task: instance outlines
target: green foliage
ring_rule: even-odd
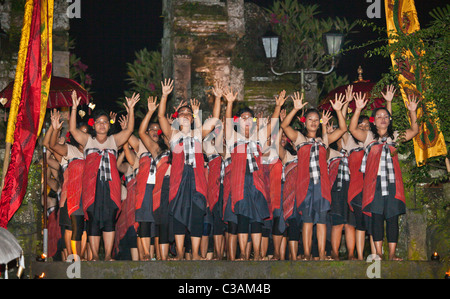
[[[131,63],[127,63],[127,72],[128,78],[126,79],[130,84],[130,89],[124,92],[126,97],[131,97],[133,93],[140,93],[140,99],[135,108],[135,113],[136,119],[143,119],[147,111],[147,98],[150,96],[160,96],[161,92],[161,84],[163,71],[162,70],[161,53],[158,51],[150,51],[145,48],[135,52],[135,60]],[[123,100],[115,102],[121,107],[123,107]]]
[[[323,40],[323,34],[332,31],[348,34],[356,26],[356,22],[350,23],[344,18],[319,18],[316,16],[320,13],[318,4],[308,5],[303,5],[295,0],[286,0],[282,1],[275,1],[272,7],[267,10],[270,14],[272,29],[280,38],[279,53],[277,60],[278,68],[284,71],[292,71],[302,69],[307,69],[328,70],[331,62],[331,57],[327,56]],[[347,77],[339,77],[334,74],[334,76],[323,80],[319,86],[319,90],[322,89],[322,94],[325,94],[339,85],[334,84],[348,83]],[[349,43],[349,40],[345,40],[344,45]]]

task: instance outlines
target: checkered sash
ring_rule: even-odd
[[[322,141],[314,139],[315,138],[310,138],[309,141],[303,143],[298,146],[297,147],[297,152],[301,146],[308,145],[312,145],[310,151],[310,157],[309,166],[310,176],[313,180],[314,185],[318,184],[320,176],[319,155],[319,146],[323,146],[326,148],[325,144]]]
[[[247,144],[247,150],[246,148],[247,156],[247,160],[250,172],[251,173],[259,169],[256,161],[256,157],[259,156],[258,147],[258,141],[246,140],[239,139],[234,145],[234,147],[236,147],[243,144]]]
[[[127,185],[134,177],[134,173],[130,173],[132,174],[125,176],[125,185]]]
[[[386,196],[389,195],[388,187],[388,183],[395,183],[395,178],[394,167],[390,151],[389,145],[396,146],[396,143],[387,144],[387,137],[383,137],[380,141],[375,141],[369,144],[365,149],[364,157],[363,157],[360,170],[363,173],[365,173],[366,169],[367,160],[371,147],[375,145],[383,145],[381,152],[380,162],[380,166],[381,186],[382,196]]]
[[[100,173],[100,179],[104,181],[111,181],[112,179],[111,172],[111,168],[109,155],[110,153],[117,157],[117,151],[113,149],[106,149],[102,150],[95,148],[88,148],[85,153],[85,157],[92,153],[96,153],[100,155],[101,157],[100,165],[99,169]]]
[[[231,165],[231,157],[226,158],[228,159],[222,160],[221,166],[220,179],[220,180],[223,185],[223,183],[225,175],[225,170],[227,166]]]
[[[70,159],[67,161],[68,162],[62,165],[61,166],[63,173],[68,167],[69,163],[70,163],[75,160],[79,160],[77,159],[83,160],[80,158],[77,157]]]
[[[183,143],[183,147],[185,158],[185,164],[192,165],[193,168],[196,168],[195,149],[195,143],[196,141],[200,142],[197,137],[185,136],[181,137],[177,140],[178,141],[172,143],[172,147],[180,143]]]
[[[161,152],[157,157],[153,159],[152,157],[151,162],[149,173],[149,177],[151,175],[156,175],[157,167],[158,164],[161,159],[167,156],[169,156],[170,152],[168,150]],[[151,158],[151,153],[150,156]]]
[[[343,181],[345,181],[349,182],[350,180],[350,172],[348,160],[348,154],[347,150],[343,149],[342,148],[340,152],[341,156],[337,157],[330,160],[329,163],[336,159],[340,159],[340,161],[338,167],[338,173],[336,178],[337,182],[337,191],[341,190],[343,185]]]

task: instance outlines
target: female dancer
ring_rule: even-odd
[[[93,254],[93,259],[98,261],[98,253],[101,235],[103,237],[105,252],[105,260],[112,260],[111,255],[115,234],[115,226],[117,217],[121,204],[121,190],[119,174],[117,170],[116,159],[118,147],[124,144],[129,138],[132,133],[134,126],[134,107],[139,99],[139,95],[133,95],[131,99],[126,98],[126,106],[129,111],[127,128],[113,135],[109,135],[110,123],[109,115],[105,113],[97,113],[94,118],[93,134],[91,135],[80,130],[76,127],[76,110],[80,102],[80,98],[77,98],[76,91],[72,95],[73,104],[69,124],[70,132],[77,142],[84,147],[85,165],[85,169],[94,170],[85,172],[82,181],[82,188],[83,208],[85,216],[88,221],[88,231],[89,241]]]
[[[240,110],[235,118],[237,126],[236,132],[233,127],[232,116],[233,102],[235,101],[237,93],[235,95],[230,88],[223,94],[227,101],[226,114],[227,121],[226,128],[226,141],[231,153],[231,203],[229,200],[225,212],[225,216],[229,226],[229,234],[237,234],[241,255],[240,259],[244,259],[247,245],[249,229],[249,224],[251,227],[251,236],[255,260],[259,260],[263,221],[270,216],[268,204],[266,200],[268,196],[265,189],[262,170],[261,159],[261,149],[260,144],[264,144],[267,139],[258,135],[257,125],[257,121],[252,110],[248,108],[244,108]],[[267,127],[267,132],[270,132],[270,123]]]
[[[206,210],[206,198],[207,186],[203,153],[201,147],[201,142],[204,135],[200,121],[199,110],[199,103],[195,99],[191,101],[191,106],[182,106],[176,111],[173,125],[171,126],[165,115],[167,103],[167,98],[173,88],[173,81],[165,79],[162,83],[162,97],[159,105],[158,116],[159,123],[163,134],[169,139],[172,151],[172,164],[170,180],[169,203],[170,216],[172,217],[173,232],[175,236],[177,255],[175,259],[182,259],[186,228],[191,235],[192,257],[193,261],[201,259],[199,253],[200,243],[203,231],[203,221]],[[216,119],[219,115],[213,115]]]
[[[367,102],[364,96],[359,95],[355,97],[356,108],[349,127],[350,131],[355,138],[364,142],[365,152],[361,166],[361,170],[364,174],[364,181],[362,207],[365,214],[371,216],[371,223],[369,230],[373,236],[377,257],[382,258],[382,244],[384,236],[384,222],[386,222],[386,233],[388,244],[390,260],[399,260],[395,253],[398,237],[398,215],[405,213],[405,200],[402,176],[395,148],[397,141],[404,142],[408,141],[418,134],[419,130],[416,113],[417,105],[416,95],[409,95],[406,107],[409,111],[411,127],[405,131],[404,135],[399,141],[399,131],[393,131],[391,113],[385,108],[377,108],[372,113],[371,131],[365,131],[358,128],[358,119]]]
[[[297,179],[296,194],[297,206],[301,212],[303,223],[302,236],[305,258],[310,261],[311,257],[312,235],[314,222],[316,224],[319,254],[319,259],[324,260],[325,256],[326,232],[326,219],[331,203],[331,189],[326,161],[327,156],[326,149],[329,143],[337,140],[343,134],[340,130],[329,135],[326,132],[326,125],[330,117],[330,113],[323,113],[321,121],[319,113],[316,109],[308,109],[302,118],[305,128],[303,134],[290,127],[290,123],[299,110],[307,104],[302,102],[303,98],[298,92],[293,96],[294,108],[286,117],[281,125],[287,137],[292,140],[297,148],[298,159],[309,162],[297,164]]]
[[[49,143],[51,149],[61,156],[61,165],[63,173],[63,178],[60,205],[61,210],[66,212],[70,222],[71,240],[70,244],[66,244],[66,247],[70,248],[70,252],[74,254],[75,260],[79,260],[85,251],[86,239],[82,244],[82,237],[84,233],[84,215],[81,203],[81,184],[84,168],[84,163],[83,146],[77,143],[74,139],[69,137],[66,143],[62,144],[57,142],[58,135],[55,133],[60,131],[63,123],[60,119],[60,113],[54,109],[51,113],[51,119],[53,131]],[[88,129],[88,125],[84,124],[79,126],[79,130],[86,133]],[[61,213],[60,217],[63,218]]]
[[[146,182],[151,184],[151,192],[150,196],[152,205],[150,206],[155,222],[155,248],[158,253],[161,260],[167,260],[169,251],[169,235],[168,200],[170,176],[171,166],[169,161],[170,151],[163,138],[161,129],[158,123],[149,123],[158,106],[156,103],[156,98],[149,97],[148,102],[148,111],[141,123],[139,130],[139,136],[142,143],[150,153],[150,160],[148,165],[139,168],[139,174],[147,174]]]

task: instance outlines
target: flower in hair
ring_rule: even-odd
[[[162,134],[162,130],[160,128],[157,132],[158,136]]]
[[[114,124],[115,123],[114,119],[110,119],[110,124]]]
[[[67,132],[65,136],[66,137],[66,141],[69,142],[70,142],[70,135],[71,137],[70,132]]]
[[[370,123],[374,123],[374,118],[372,115],[369,119],[369,121]]]
[[[257,120],[257,118],[255,116],[253,119],[253,122],[256,122]]]
[[[306,122],[306,118],[307,117],[303,116],[300,118],[300,122],[305,123]]]
[[[93,118],[90,118],[88,121],[88,125],[92,127],[93,126],[95,122]]]
[[[233,120],[234,122],[238,122],[239,117],[237,116],[233,116]]]
[[[172,114],[172,118],[178,118],[178,113],[176,110],[176,112]]]

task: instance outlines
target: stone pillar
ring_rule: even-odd
[[[417,210],[407,209],[406,214],[406,230],[407,242],[408,260],[427,260],[427,223],[426,216],[424,213]]]
[[[179,102],[178,100],[189,100],[191,96],[191,57],[187,55],[176,55],[173,57],[174,61],[174,69],[173,73],[174,87],[174,95],[177,100],[177,103]]]

